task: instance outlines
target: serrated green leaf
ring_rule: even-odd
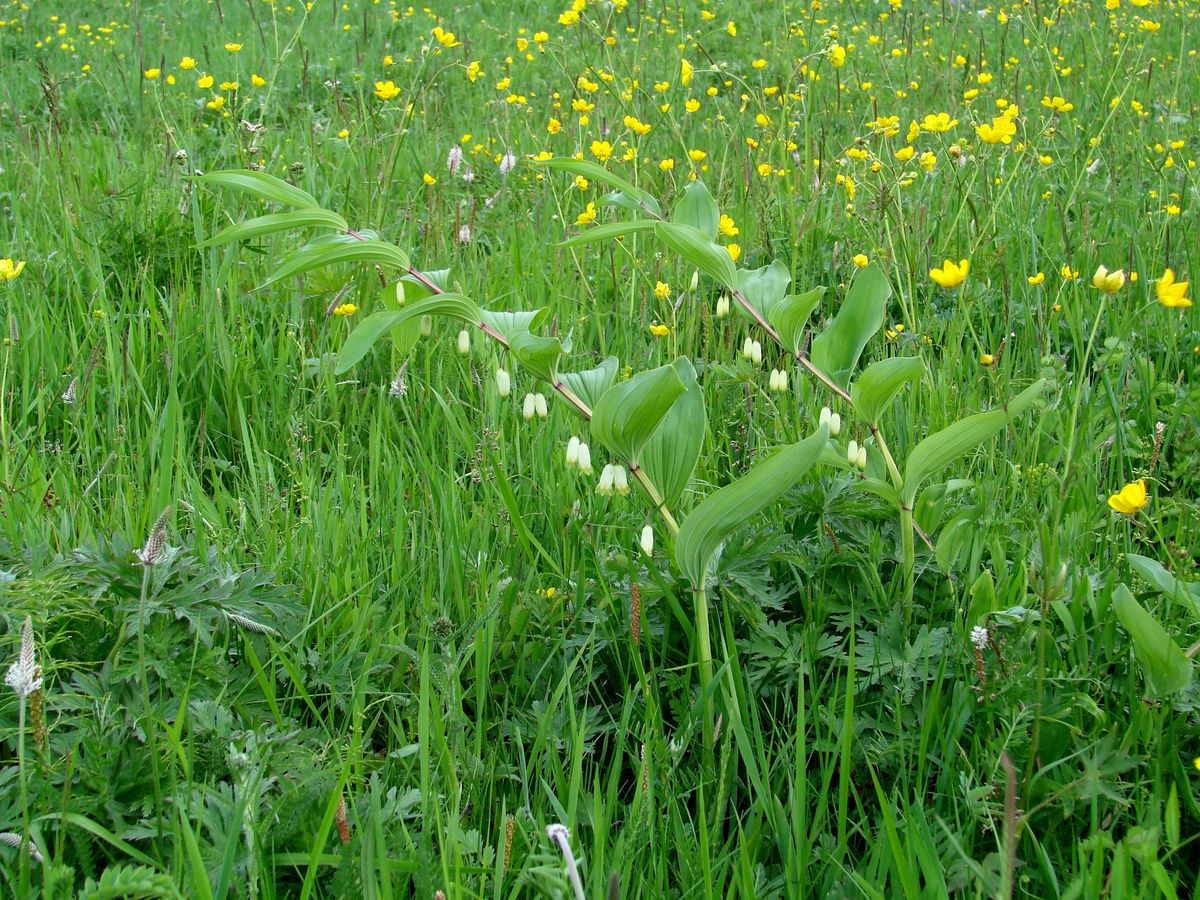
[[[668,507],[675,507],[692,476],[699,459],[706,433],[707,421],[705,404],[694,366],[685,356],[672,363],[684,386],[684,392],[678,396],[642,450],[642,468],[659,491]]]
[[[709,568],[720,546],[732,532],[775,501],[807,474],[820,457],[828,442],[828,429],[822,425],[813,435],[801,441],[778,450],[752,468],[747,474],[705,498],[683,521],[676,543],[676,559],[681,571],[696,589],[703,586]]]
[[[263,172],[248,170],[223,170],[199,176],[195,179],[203,183],[229,187],[250,193],[261,198],[298,208],[319,207],[317,200],[306,192],[282,180]]]
[[[918,357],[892,357],[875,362],[866,368],[854,382],[850,392],[854,410],[863,421],[873,426],[878,425],[880,417],[889,407],[894,398],[906,385],[919,379],[925,372],[924,362]]]
[[[409,266],[409,257],[395,245],[377,240],[355,241],[348,243],[323,241],[314,246],[314,242],[294,252],[284,259],[280,266],[262,286],[264,288],[311,270],[346,262],[375,262],[406,270]]]
[[[767,317],[768,321],[779,336],[784,348],[794,355],[799,355],[803,346],[807,324],[813,310],[819,302],[825,291],[825,287],[819,286],[802,294],[786,296],[772,307]]]
[[[675,400],[686,389],[673,365],[665,365],[655,369],[641,372],[626,381],[613,385],[599,399],[593,408],[591,432],[594,439],[633,466],[640,465],[642,448],[659,425]]]
[[[672,212],[671,220],[676,223],[688,225],[696,229],[710,241],[715,241],[718,233],[719,215],[717,204],[702,181],[696,180],[690,182],[684,189]]]
[[[728,289],[734,290],[737,280],[737,272],[732,259],[726,249],[710,240],[702,233],[691,226],[672,222],[659,222],[655,221],[655,230],[660,239],[692,265],[709,276]]]
[[[271,214],[236,223],[225,228],[197,246],[204,247],[213,246],[233,241],[247,240],[289,230],[313,227],[329,227],[345,231],[349,226],[341,216],[331,211],[319,208],[293,210],[294,212]]]
[[[1125,585],[1119,583],[1113,593],[1112,607],[1120,623],[1131,639],[1135,657],[1146,679],[1148,691],[1152,697],[1161,698],[1174,694],[1189,685],[1193,675],[1193,664],[1153,616],[1141,607]]]
[[[1014,418],[1029,408],[1045,386],[1045,379],[1036,382],[1010,401],[1006,409],[998,409],[969,416],[922,440],[910,453],[907,460],[903,482],[902,499],[906,505],[911,505],[922,482],[937,471],[983,443],[1005,428]]]
[[[530,332],[539,327],[548,315],[548,309],[541,309],[526,311],[497,311],[482,309],[480,313],[482,322],[487,325],[499,334],[508,342],[517,334],[524,332]]]
[[[812,343],[810,358],[813,364],[828,375],[835,383],[844,388],[848,385],[863,350],[870,339],[879,329],[883,322],[886,303],[893,289],[877,263],[872,262],[858,273],[838,313],[822,333],[816,336]]]
[[[766,266],[753,270],[741,269],[737,270],[737,289],[754,309],[758,311],[764,320],[770,322],[772,313],[786,298],[787,289],[791,281],[791,274],[784,263],[777,259]],[[754,319],[739,303],[737,307],[740,314],[748,318]]]
[[[558,377],[562,384],[590,408],[594,408],[600,397],[614,382],[619,363],[616,356],[608,356],[597,367],[577,372],[560,372]]]
[[[564,248],[570,248],[617,238],[630,233],[654,229],[654,221],[647,219],[622,222],[607,223],[591,227],[557,245]]]
[[[549,160],[536,161],[536,164],[582,176],[590,180],[616,188],[642,206],[649,209],[656,215],[660,215],[660,208],[656,199],[648,193],[638,188],[626,179],[593,162],[566,158],[554,158]]]
[[[1153,559],[1136,554],[1126,553],[1126,559],[1131,567],[1140,577],[1165,596],[1186,606],[1196,620],[1200,621],[1200,584],[1186,582],[1167,571],[1163,566]]]
[[[444,293],[407,305],[400,309],[373,314],[362,321],[348,337],[337,357],[336,374],[343,374],[363,358],[378,338],[393,328],[409,320],[425,315],[442,315],[476,325],[480,323],[480,310],[474,302],[460,294]]]
[[[556,383],[557,377],[556,373],[558,361],[562,354],[562,346],[558,339],[533,334],[527,331],[513,333],[509,341],[510,350],[518,362],[539,378],[552,384]]]

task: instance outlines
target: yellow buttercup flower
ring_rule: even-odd
[[[868,257],[864,254],[860,253],[851,258],[855,268],[863,268],[867,266],[869,262]]]
[[[353,315],[357,312],[358,308],[354,303],[345,303],[338,306],[333,309],[333,314],[337,316],[347,317]]]
[[[1043,283],[1045,279],[1045,273],[1040,271],[1034,275],[1027,278],[1028,283],[1035,286]]]
[[[1148,499],[1144,480],[1140,480],[1125,485],[1120,492],[1108,497],[1108,505],[1114,510],[1123,514],[1132,516],[1148,504]]]
[[[699,162],[703,160],[707,157],[707,152],[699,149],[692,149],[688,151],[689,158],[694,162]]]
[[[947,289],[952,289],[962,284],[968,274],[969,266],[969,260],[961,259],[957,264],[947,258],[944,262],[942,267],[931,269],[929,273],[931,279],[940,286]]]
[[[0,258],[0,280],[5,281],[14,279],[19,276],[26,264],[25,261],[19,261],[15,263],[11,258]]]
[[[225,96],[217,96],[206,103],[206,107],[215,110],[221,110],[225,103]]]
[[[1176,282],[1172,268],[1166,268],[1162,276],[1156,281],[1156,296],[1159,303],[1168,308],[1184,308],[1192,306],[1192,302],[1186,295],[1190,282]]]
[[[729,216],[725,214],[720,214],[719,218],[718,229],[719,234],[726,236],[735,236],[739,234],[740,230],[736,225],[734,220]]]
[[[1092,286],[1106,293],[1111,294],[1115,293],[1124,286],[1126,278],[1124,270],[1118,270],[1111,272],[1103,265],[1099,265],[1092,279]]]
[[[196,60],[189,56],[184,56],[179,63],[179,68],[187,70],[194,68],[196,64]]]
[[[590,224],[594,222],[597,214],[596,207],[594,202],[589,202],[584,211],[580,213],[577,217],[575,224],[580,225]]]
[[[614,150],[609,141],[594,140],[591,144],[590,150],[597,160],[602,163],[608,160]]]
[[[144,77],[148,80],[156,80],[160,74],[160,68],[149,68],[143,71]]]
[[[670,327],[664,324],[654,323],[649,326],[649,330],[652,335],[656,337],[663,337],[669,335],[671,330]]]
[[[243,45],[240,43],[226,43],[224,46],[225,49],[230,52],[237,52],[241,50]]]
[[[670,295],[670,288],[668,284],[660,281],[655,284],[654,293],[657,298],[661,300],[667,299]]]
[[[211,88],[214,82],[214,77],[210,75],[202,75],[197,81],[197,87],[201,89],[207,89]]]
[[[429,186],[433,186],[437,183],[437,179],[429,173],[425,173],[422,175],[422,179],[425,184]]]
[[[389,100],[395,97],[401,92],[391,79],[386,81],[379,81],[375,82],[375,95],[381,99],[385,100]]]
[[[681,83],[685,86],[689,85],[692,82],[694,67],[685,59],[681,61]]]

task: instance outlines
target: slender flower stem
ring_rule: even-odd
[[[706,750],[711,749],[714,731],[714,726],[711,699],[708,695],[713,675],[713,661],[709,623],[707,594],[703,587],[693,588],[695,610],[698,668],[704,720],[704,745]]]

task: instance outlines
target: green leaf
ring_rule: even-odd
[[[672,222],[688,225],[696,229],[711,241],[715,241],[718,232],[719,214],[717,205],[704,183],[696,179],[688,184],[673,209],[671,218]]]
[[[400,279],[400,295],[396,298],[399,304],[420,300],[434,293],[420,280],[413,275],[405,273]],[[440,270],[424,271],[420,272],[427,280],[431,282],[442,292],[446,292],[449,281],[450,268]]]
[[[771,315],[775,308],[785,301],[787,288],[791,281],[791,275],[786,265],[777,259],[770,264],[755,270],[739,269],[736,274],[738,290],[765,321],[771,322]],[[737,307],[742,316],[754,319],[739,303]]]
[[[548,309],[538,309],[529,311],[502,311],[480,310],[481,321],[501,335],[509,343],[515,335],[524,332],[530,332],[539,327],[548,315]]]
[[[591,227],[580,233],[558,244],[559,247],[570,248],[617,238],[630,233],[654,229],[654,220],[645,219],[622,222],[607,223]]]
[[[737,280],[737,272],[732,259],[725,248],[709,239],[701,232],[691,226],[672,222],[654,222],[655,229],[660,239],[692,265],[711,277],[723,286],[731,290],[735,288]]]
[[[590,180],[616,188],[641,206],[650,210],[656,215],[660,215],[660,208],[656,199],[648,193],[638,188],[629,181],[594,162],[564,158],[553,158],[553,159],[535,162],[553,169],[562,170],[574,175],[581,175]]]
[[[1146,679],[1148,691],[1154,698],[1162,698],[1178,692],[1190,684],[1193,672],[1192,663],[1154,617],[1139,605],[1127,587],[1119,583],[1113,594],[1112,607],[1119,621],[1132,640],[1134,655]]]
[[[213,246],[233,241],[252,239],[279,232],[296,229],[312,227],[329,227],[344,231],[349,227],[346,221],[339,215],[331,211],[319,208],[312,208],[283,213],[271,214],[236,223],[223,229],[208,239],[200,243],[200,247]]]
[[[708,570],[720,546],[732,532],[775,501],[807,474],[820,457],[828,440],[828,429],[822,425],[813,435],[799,442],[780,449],[752,468],[746,475],[705,498],[683,521],[676,543],[676,559],[682,572],[696,589],[703,587]]]
[[[1173,575],[1155,560],[1140,555],[1127,553],[1126,560],[1139,576],[1157,590],[1169,598],[1186,606],[1196,620],[1200,620],[1200,584],[1186,582]]]
[[[893,357],[877,361],[867,367],[855,381],[850,391],[853,407],[862,420],[872,426],[878,425],[880,417],[889,407],[895,397],[907,384],[918,380],[925,373],[925,366],[922,360],[916,357]]]
[[[383,241],[372,239],[363,241],[356,240],[346,243],[325,241],[313,242],[294,252],[284,259],[280,266],[262,286],[263,288],[311,270],[346,262],[376,262],[407,270],[409,266],[409,257],[395,245]]]
[[[899,495],[895,487],[888,482],[879,479],[867,477],[869,478],[857,479],[853,482],[853,486],[858,490],[876,495],[891,505],[899,507]]]
[[[297,208],[308,208],[320,206],[315,198],[306,192],[280,179],[262,172],[247,170],[224,170],[197,176],[197,180],[203,183],[228,187],[247,192],[266,200],[273,201]]]
[[[379,337],[406,321],[425,315],[442,315],[478,325],[480,321],[480,310],[474,302],[461,294],[446,293],[433,296],[396,310],[373,314],[362,321],[348,337],[337,357],[336,374],[343,374],[363,358]]]
[[[627,381],[613,385],[599,399],[593,408],[591,431],[593,438],[634,467],[640,464],[641,450],[685,387],[676,369],[670,364],[638,373]]]
[[[788,295],[770,309],[767,319],[779,336],[785,349],[798,356],[803,346],[807,323],[813,310],[819,302],[825,291],[825,287],[819,286],[800,295]]]
[[[1045,379],[1036,382],[1011,400],[1006,409],[998,409],[969,416],[922,440],[910,453],[907,460],[903,482],[902,499],[906,505],[911,505],[922,482],[940,469],[979,446],[1002,430],[1017,416],[1029,408],[1045,386]]]
[[[590,408],[594,408],[600,397],[614,382],[619,363],[617,357],[609,356],[594,368],[577,372],[559,372],[559,381]]]
[[[661,494],[667,507],[674,507],[682,495],[697,465],[706,434],[707,421],[705,404],[693,364],[685,357],[681,357],[672,364],[684,385],[685,391],[677,397],[642,451],[642,467]]]
[[[883,324],[885,303],[892,294],[892,288],[877,263],[872,262],[857,275],[838,313],[826,329],[813,340],[810,357],[813,364],[823,371],[838,385],[846,388],[866,344]]]
[[[552,384],[557,380],[556,372],[558,360],[562,354],[562,345],[558,339],[536,335],[526,331],[514,333],[509,341],[509,347],[517,361],[536,376]]]

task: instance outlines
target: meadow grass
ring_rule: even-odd
[[[1179,652],[1200,639],[1200,591],[1156,586],[1126,555],[1144,555],[1192,586],[1197,581],[1200,321],[1194,308],[1165,308],[1155,285],[1169,266],[1180,282],[1196,272],[1196,2],[902,2],[454,4],[424,8],[385,2],[44,2],[0,6],[0,255],[25,267],[0,283],[0,614],[12,660],[31,616],[43,686],[0,699],[0,832],[0,878],[5,896],[507,897],[571,895],[562,853],[545,828],[565,824],[588,897],[1200,896],[1197,686],[1161,692],[1113,607],[1126,583]],[[770,346],[760,367],[738,357],[749,323],[715,314],[721,290],[646,234],[564,250],[592,202],[599,222],[622,216],[600,203],[606,189],[536,165],[530,157],[583,154],[671,204],[695,174],[732,220],[720,238],[748,268],[782,259],[797,289],[828,287],[814,322],[834,315],[863,257],[881,267],[896,292],[863,360],[918,355],[928,371],[887,413],[897,455],[968,413],[998,407],[1040,377],[1048,380],[1038,407],[945,473],[916,513],[937,552],[918,540],[910,603],[895,516],[848,473],[822,467],[727,541],[708,590],[715,679],[701,692],[691,594],[650,507],[637,497],[603,497],[562,459],[579,419],[551,397],[548,419],[522,419],[521,397],[542,387],[476,333],[466,356],[455,351],[459,326],[441,320],[404,355],[384,343],[342,376],[332,362],[353,326],[393,297],[395,273],[343,266],[257,291],[296,240],[292,235],[200,248],[222,226],[259,213],[257,201],[193,181],[195,173],[254,167],[297,184],[358,228],[372,228],[488,309],[545,309],[578,369],[615,354],[623,376],[686,356],[696,361],[709,418],[702,455],[680,511],[813,430],[830,395]],[[134,556],[167,509],[166,549],[153,567]],[[1141,478],[1150,502],[1124,515],[1105,500]],[[942,289],[928,275],[946,259],[971,261],[963,284]],[[989,144],[977,129],[1016,107],[1012,140]],[[1111,296],[1091,285],[1098,265],[1127,274]],[[772,368],[790,369],[787,393],[767,390]],[[507,399],[494,386],[500,364],[516,382]],[[655,525],[655,554],[637,548],[645,524]]]

